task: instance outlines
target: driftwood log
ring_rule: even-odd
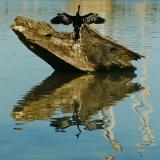
[[[56,32],[55,29],[45,22],[34,21],[34,20],[24,17],[17,17],[14,24],[11,25],[12,30],[17,34],[19,39],[34,53],[46,62],[57,71],[70,72],[99,72],[110,71],[114,69],[129,69],[134,70],[137,68],[130,62],[133,60],[137,60],[144,56],[142,56],[126,48],[118,43],[112,39],[108,37],[104,37],[99,33],[92,28],[84,24],[81,30],[81,38],[79,42],[75,41],[73,32],[69,33],[63,32]]]

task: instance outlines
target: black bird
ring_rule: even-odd
[[[96,13],[90,13],[83,16],[81,16],[79,12],[80,12],[80,5],[78,5],[78,10],[76,14],[76,16],[72,16],[66,13],[58,13],[57,16],[52,19],[51,20],[50,22],[54,24],[62,24],[66,25],[73,24],[75,34],[75,38],[77,41],[80,37],[79,32],[81,28],[82,24],[90,24],[94,23],[97,24],[101,24],[105,22],[105,19],[101,17]]]

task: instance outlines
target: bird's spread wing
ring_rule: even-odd
[[[96,24],[100,24],[105,22],[105,19],[99,16],[98,14],[94,13],[90,13],[88,14],[83,16],[84,23],[90,24],[95,23]]]
[[[74,16],[71,16],[65,13],[58,13],[57,16],[52,19],[51,20],[50,22],[54,24],[61,24],[68,25],[72,23],[72,19],[74,19],[72,17]]]
[[[74,16],[72,16],[64,12],[63,15],[72,20]]]

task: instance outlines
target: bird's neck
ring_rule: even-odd
[[[80,16],[80,5],[78,5],[78,10],[76,14],[76,16]]]

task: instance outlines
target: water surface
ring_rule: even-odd
[[[0,52],[1,56],[0,61],[0,125],[1,129],[0,148],[0,159],[25,160],[31,159],[38,160],[49,160],[53,159],[60,160],[64,159],[73,160],[85,159],[94,160],[112,159],[119,160],[132,159],[141,160],[148,160],[152,159],[157,160],[160,158],[160,130],[159,123],[160,119],[159,115],[160,111],[159,106],[159,89],[160,72],[158,69],[159,64],[160,20],[160,2],[157,0],[134,1],[128,0],[96,0],[76,0],[35,0],[31,1],[27,0],[0,0]],[[146,58],[134,63],[138,69],[135,73],[83,75],[77,74],[59,74],[54,72],[47,64],[37,57],[22,44],[14,33],[9,28],[15,17],[19,15],[48,21],[59,12],[64,11],[72,14],[76,12],[78,3],[81,5],[81,14],[85,14],[89,12],[96,12],[106,18],[106,23],[102,25],[91,25],[103,34],[111,37],[127,47],[146,56]],[[73,27],[61,26],[55,26],[58,31],[72,31]]]

